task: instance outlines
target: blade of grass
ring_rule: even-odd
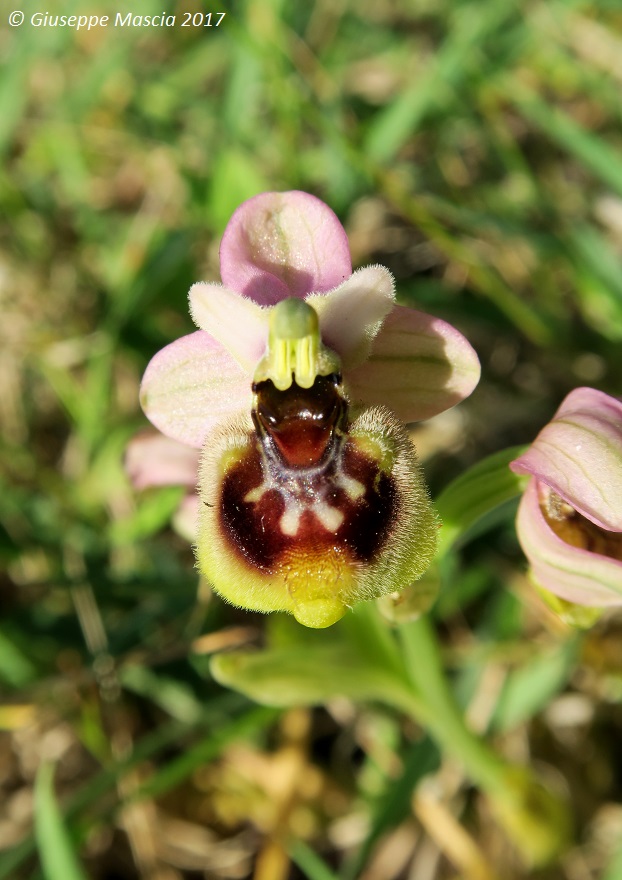
[[[294,839],[289,842],[287,848],[288,853],[291,859],[303,873],[307,880],[338,880],[337,876],[315,852],[303,841]]]
[[[619,258],[595,228],[586,224],[581,224],[568,231],[573,256],[581,258],[589,268],[604,284],[618,307],[622,305],[622,277]]]
[[[395,827],[411,812],[411,797],[420,780],[426,775],[438,769],[440,757],[438,748],[430,738],[426,738],[412,746],[405,758],[400,778],[388,780],[386,789],[374,807],[370,831],[359,849],[348,863],[343,874],[345,880],[354,880],[362,874],[376,844],[383,834]]]
[[[446,229],[433,213],[433,208],[422,199],[414,198],[412,193],[405,189],[399,175],[389,171],[377,173],[377,182],[381,191],[405,218],[415,225],[451,259],[467,268],[471,282],[503,312],[527,338],[538,345],[549,346],[554,338],[554,332],[547,322],[529,304],[524,302],[480,256],[467,240],[462,240]]]
[[[82,815],[96,803],[104,802],[104,797],[115,785],[120,774],[128,771],[141,762],[155,757],[163,750],[183,740],[194,731],[220,723],[224,723],[224,719],[233,712],[239,711],[240,706],[246,706],[246,701],[237,694],[227,693],[217,700],[213,700],[201,719],[200,724],[193,728],[177,721],[170,722],[144,737],[135,746],[129,759],[107,767],[91,778],[69,801],[65,814],[65,820],[72,820]],[[32,855],[35,847],[35,838],[32,834],[7,852],[0,854],[0,880],[12,880],[22,863]]]
[[[464,70],[477,57],[476,50],[488,36],[496,31],[514,11],[514,4],[505,0],[494,0],[485,4],[469,4],[455,12],[452,32],[423,77],[403,92],[376,117],[368,132],[364,145],[364,152],[372,162],[383,164],[390,162],[400,149],[418,128],[428,112],[433,108],[438,109],[439,105],[449,103],[454,99],[453,85],[463,76]]]
[[[280,710],[264,707],[248,710],[245,714],[220,728],[176,759],[170,762],[153,775],[139,790],[135,795],[136,799],[159,796],[183,781],[199,766],[213,759],[232,742],[256,732],[266,727],[278,717]]]
[[[42,764],[38,772],[35,787],[35,797],[34,808],[36,841],[45,880],[86,880],[86,877],[74,852],[63,822],[54,794],[53,783],[54,770],[52,765]]]
[[[619,150],[613,148],[598,135],[587,130],[561,109],[542,99],[533,91],[514,78],[497,83],[500,89],[515,105],[522,115],[567,152],[578,160],[591,171],[593,175],[610,188],[618,195],[622,197],[622,160]]]
[[[514,728],[528,720],[550,703],[554,697],[566,683],[575,666],[580,645],[578,639],[572,638],[553,649],[541,653],[520,667],[510,672],[498,699],[492,721],[494,730],[505,732]]]

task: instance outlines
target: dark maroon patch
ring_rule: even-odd
[[[257,439],[250,435],[248,450],[242,460],[231,467],[223,480],[220,509],[222,529],[238,551],[249,563],[266,572],[273,571],[283,556],[292,551],[303,555],[305,551],[321,552],[336,547],[347,550],[352,562],[369,563],[381,552],[388,540],[397,509],[397,491],[393,477],[380,473],[376,462],[358,450],[352,440],[347,439],[341,449],[336,442],[323,467],[302,469],[287,466],[268,444],[264,456]],[[301,506],[317,499],[343,513],[344,519],[338,530],[332,534],[325,528],[310,507],[305,508],[301,514],[297,534],[289,536],[282,532],[280,521],[286,508],[285,499],[287,495]],[[365,494],[353,501],[339,484],[337,474],[338,457],[346,474],[358,480],[365,488]],[[248,494],[270,478],[277,488],[269,488],[257,502],[244,501]],[[271,471],[264,481],[263,467]]]
[[[221,491],[220,513],[224,533],[229,536],[235,546],[248,562],[263,570],[272,570],[284,548],[279,522],[285,508],[283,500],[279,493],[274,490],[267,491],[259,502],[253,503],[244,500],[248,493],[262,484],[263,480],[262,463],[257,441],[250,435],[248,451],[243,459],[231,467],[224,478]]]
[[[339,531],[343,536],[344,542],[351,546],[356,559],[362,562],[371,562],[381,551],[388,538],[397,513],[397,489],[393,477],[381,472],[377,462],[360,452],[351,439],[347,439],[343,453],[343,468],[346,474],[356,479],[365,487],[365,495],[355,502],[348,499],[351,510]]]

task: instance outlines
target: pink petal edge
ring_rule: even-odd
[[[174,485],[196,487],[200,452],[195,449],[154,431],[146,431],[133,438],[127,446],[125,457],[125,470],[135,489],[141,490],[148,487]]]
[[[201,448],[209,432],[222,421],[242,410],[250,410],[252,402],[250,378],[228,352],[205,331],[197,331],[175,341],[157,353],[147,367],[141,385],[140,397],[143,410],[152,423],[165,435],[194,448]]]
[[[572,506],[593,523],[608,530],[622,531],[622,402],[598,390],[589,388],[577,388],[568,394],[550,422],[543,428],[527,451],[509,465],[515,473],[532,475],[543,481]]]
[[[347,386],[352,398],[368,405],[385,404],[405,423],[427,419],[456,405],[472,393],[480,378],[480,364],[474,349],[460,332],[443,320],[406,307],[396,306],[385,321],[373,344],[370,360],[346,374]]]
[[[173,517],[172,524],[175,531],[182,537],[191,543],[195,542],[197,538],[198,528],[198,521],[200,505],[200,500],[197,492],[192,492],[185,496],[182,501]]]
[[[271,305],[289,296],[301,298],[309,294],[326,292],[341,284],[352,272],[348,241],[344,229],[333,211],[318,198],[302,191],[264,193],[247,200],[234,212],[223,234],[220,249],[221,276],[224,285],[243,294],[261,305]]]
[[[567,544],[552,531],[542,514],[538,501],[537,480],[531,479],[520,502],[516,523],[518,538],[531,567],[534,578],[543,588],[565,600],[586,606],[597,607],[622,605],[622,562]]]

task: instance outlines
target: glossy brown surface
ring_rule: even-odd
[[[338,376],[317,377],[313,386],[308,389],[301,388],[294,383],[286,391],[279,391],[269,379],[254,386],[256,398],[255,420],[260,432],[270,436],[283,460],[291,467],[307,467],[319,463],[326,453],[335,428],[345,415],[345,402],[340,392]]]

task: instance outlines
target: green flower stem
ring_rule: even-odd
[[[502,776],[506,765],[494,751],[466,727],[462,714],[450,690],[443,670],[438,646],[433,629],[426,615],[415,620],[402,624],[398,630],[405,662],[416,696],[412,713],[429,731],[440,744],[461,761],[472,780],[486,790],[492,792],[503,786]]]
[[[433,627],[425,617],[402,624],[397,630],[399,638],[383,617],[374,602],[362,602],[332,628],[311,631],[282,615],[272,618],[267,646],[260,651],[242,650],[216,655],[210,662],[211,673],[220,684],[231,687],[267,706],[319,705],[336,696],[347,697],[355,702],[381,702],[409,716],[425,728],[447,753],[460,761],[467,775],[487,796],[492,809],[527,864],[541,864],[552,858],[562,846],[567,823],[564,810],[528,769],[507,764],[490,746],[468,729],[445,676]]]
[[[468,729],[444,674],[439,649],[432,625],[427,617],[423,616],[418,619],[401,625],[399,631],[404,660],[413,686],[413,702],[410,708],[411,717],[421,723],[444,749],[460,761],[470,779],[484,791],[497,818],[513,841],[527,864],[534,865],[547,863],[564,847],[568,834],[568,818],[565,806],[543,787],[528,768],[509,765],[484,741]]]

